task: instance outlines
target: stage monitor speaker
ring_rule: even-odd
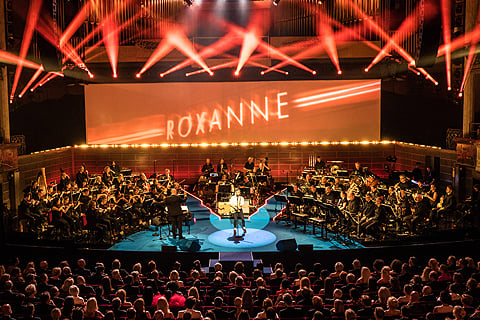
[[[162,249],[161,251],[163,252],[172,253],[177,251],[177,247],[176,246],[162,245]]]
[[[285,240],[281,240],[277,242],[276,246],[279,251],[295,251],[297,248],[297,244],[295,239],[287,239]]]
[[[303,253],[312,253],[313,251],[313,244],[301,244],[299,245],[298,246],[298,250]]]
[[[441,10],[439,0],[422,0],[424,6],[424,10],[419,10],[424,13],[419,16],[420,24],[417,48],[417,53],[415,63],[416,67],[422,68],[433,66],[435,63],[441,37],[442,20],[441,19]],[[426,20],[425,11],[432,11],[435,6],[436,12]],[[428,6],[424,5],[428,3]]]
[[[193,240],[183,239],[179,241],[179,246],[182,251],[191,251],[195,252],[200,250],[201,246],[199,242],[199,240]]]

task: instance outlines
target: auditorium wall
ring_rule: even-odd
[[[423,168],[427,165],[434,168],[435,157],[439,165],[437,175],[444,183],[452,183],[451,169],[455,163],[455,152],[448,150],[404,143],[391,143],[389,144],[371,144],[367,145],[355,144],[344,145],[340,144],[309,146],[296,145],[236,146],[180,147],[140,147],[69,147],[35,153],[19,157],[19,165],[21,190],[35,178],[42,167],[46,168],[47,182],[59,182],[61,167],[72,179],[81,164],[85,164],[90,174],[101,174],[105,166],[114,160],[122,167],[131,169],[135,173],[145,172],[148,176],[154,172],[163,172],[165,168],[170,168],[177,180],[186,183],[193,183],[197,181],[200,173],[201,167],[206,158],[210,158],[213,164],[217,165],[219,158],[224,158],[232,170],[241,170],[248,157],[253,157],[258,160],[268,157],[269,162],[275,181],[283,183],[292,182],[300,175],[304,167],[309,165],[320,154],[325,161],[337,160],[345,161],[339,165],[343,168],[351,169],[356,161],[382,177],[388,177],[383,167],[388,164],[393,169],[392,163],[386,161],[387,156],[396,156],[397,160],[394,169],[411,171],[418,160]]]

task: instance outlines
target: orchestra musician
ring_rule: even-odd
[[[318,172],[322,170],[327,168],[325,161],[324,162],[319,154],[316,159],[316,161],[314,165],[314,169]]]
[[[41,215],[34,212],[34,206],[35,202],[32,198],[32,197],[31,193],[25,193],[23,199],[20,204],[18,208],[18,216],[20,221],[24,220],[25,221],[27,222],[27,227],[26,225],[24,231],[32,231],[37,224],[37,221],[39,221],[41,217]]]
[[[170,190],[171,194],[165,198],[165,202],[167,209],[169,223],[170,223],[172,228],[173,238],[176,239],[178,233],[179,239],[184,239],[182,232],[183,212],[181,206],[186,200],[185,196],[178,195],[178,191],[175,187]]]
[[[438,210],[435,215],[433,221],[437,223],[437,225],[441,217],[452,214],[456,208],[456,199],[453,193],[453,189],[451,185],[446,186],[446,192],[445,194],[438,205]]]
[[[165,171],[165,173],[160,176],[159,179],[163,181],[168,181],[169,184],[173,184],[173,183],[175,180],[169,168],[166,168]]]
[[[116,177],[119,173],[120,175],[121,170],[119,165],[114,161],[113,160],[110,166],[112,172]]]
[[[111,166],[105,166],[103,174],[101,180],[107,187],[111,186],[113,182],[114,174],[110,167]]]
[[[382,205],[382,201],[381,197],[377,197],[375,200],[374,210],[373,211],[373,215],[366,219],[363,225],[364,233],[369,234],[377,233],[379,229],[378,227],[383,224],[385,223],[387,216],[386,218],[386,213],[385,209]]]
[[[320,194],[319,194],[315,185],[310,185],[310,189],[308,190],[307,195],[311,197],[316,200],[319,200],[320,198]]]
[[[244,217],[243,208],[245,204],[245,200],[243,196],[241,196],[241,193],[239,188],[235,189],[235,194],[230,198],[229,202],[231,209],[232,216],[234,221],[233,223],[234,227],[234,237],[236,236],[237,232],[238,220],[240,220],[241,226],[244,233],[244,235],[247,231],[245,227],[245,221]]]
[[[145,174],[145,173],[142,172],[140,175],[140,178],[136,181],[136,185],[141,189],[146,192],[148,192],[150,189],[150,184]]]
[[[217,172],[219,176],[228,175],[228,166],[225,162],[224,158],[221,158],[218,164],[217,165]]]
[[[78,187],[83,187],[87,186],[83,183],[87,182],[88,185],[88,172],[86,169],[84,164],[82,164],[79,169],[79,170],[76,175],[76,183]]]
[[[351,172],[350,175],[351,176],[362,176],[364,175],[364,171],[362,167],[361,166],[360,162],[355,162],[354,167]]]
[[[254,161],[253,157],[248,157],[247,161],[244,166],[244,169],[246,173],[251,173],[253,172],[255,168]]]
[[[430,185],[430,190],[426,193],[425,197],[429,200],[430,207],[432,208],[436,208],[439,201],[439,198],[435,183]]]
[[[211,174],[210,173],[214,172],[214,168],[212,164],[210,159],[208,158],[207,158],[204,164],[201,169],[202,173],[202,176],[207,177]]]
[[[63,169],[60,169],[61,173],[60,177],[60,181],[58,185],[57,186],[57,191],[59,192],[66,191],[70,182],[70,178]]]
[[[408,190],[412,189],[414,186],[408,178],[403,174],[402,173],[399,177],[399,181],[395,186],[395,188],[399,189]]]
[[[375,214],[375,204],[372,199],[372,195],[368,192],[365,196],[365,202],[361,210],[361,217],[359,221],[359,225],[360,225],[359,229],[361,233],[361,234],[365,232],[366,228],[371,222]]]
[[[411,209],[412,215],[407,220],[407,224],[409,227],[409,229],[412,233],[418,231],[418,226],[419,222],[423,221],[430,216],[429,215],[431,209],[429,204],[429,200],[421,194],[415,194],[415,201]]]
[[[334,193],[330,184],[327,184],[326,188],[325,186],[325,191],[320,198],[320,201],[327,204],[335,204],[337,201],[336,197]]]
[[[264,166],[263,162],[260,162],[258,167],[256,171],[255,172],[256,175],[267,175],[269,174],[269,170]]]

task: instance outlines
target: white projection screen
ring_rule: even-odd
[[[381,84],[380,80],[339,80],[331,81],[319,80],[313,81],[214,82],[201,83],[109,84],[91,84],[85,87],[86,133],[88,144],[122,144],[203,143],[281,142],[324,141],[359,141],[380,139],[380,104]]]

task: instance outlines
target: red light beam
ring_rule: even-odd
[[[103,30],[103,37],[107,53],[112,69],[114,78],[116,78],[117,74],[118,53],[119,43],[118,31],[119,31],[113,19],[107,19],[107,21],[104,21]]]
[[[168,42],[188,57],[189,57],[211,75],[213,75],[212,71],[209,68],[195,49],[192,44],[188,39],[183,31],[180,28],[176,27],[167,32],[166,36]]]
[[[70,39],[84,22],[87,16],[88,12],[88,11],[93,3],[94,0],[90,0],[83,6],[74,18],[60,37],[59,43],[59,47],[63,47]]]
[[[450,49],[451,35],[451,4],[450,0],[441,0],[442,9],[442,13],[443,35],[444,43],[446,47],[445,61],[446,67],[447,85],[447,89],[451,91],[451,53]]]
[[[467,57],[467,61],[465,67],[464,73],[461,86],[460,88],[460,92],[463,92],[464,90],[465,85],[470,73],[473,62],[475,56],[476,46],[480,38],[476,37],[474,38],[473,38],[470,44],[469,52]],[[477,15],[476,28],[477,29],[479,25],[480,21],[480,7],[479,7]]]
[[[43,66],[40,66],[40,67],[31,78],[27,84],[24,88],[19,95],[19,98],[21,98],[26,92],[30,87],[36,80],[41,74],[44,70]]]
[[[26,56],[28,52],[33,34],[40,12],[42,4],[42,0],[32,0],[30,4],[27,16],[27,19],[24,31],[19,57],[23,60]],[[15,93],[21,74],[23,66],[22,60],[17,65],[11,92],[10,99],[11,101],[14,97]]]

